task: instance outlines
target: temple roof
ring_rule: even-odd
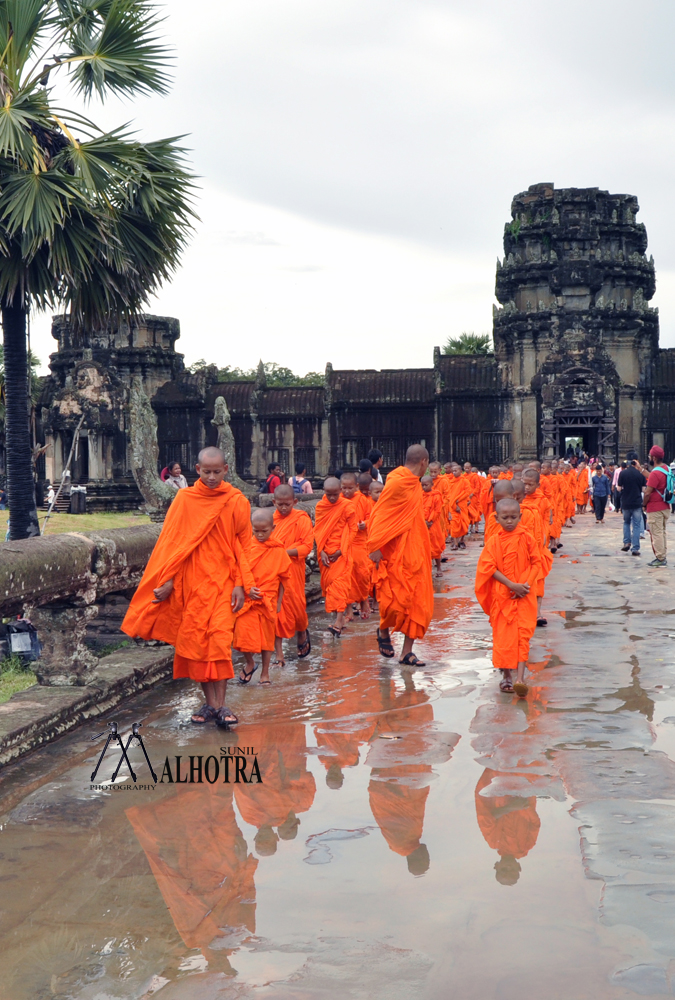
[[[494,355],[440,355],[438,362],[438,368],[441,376],[442,390],[449,391],[454,393],[499,392],[501,388],[498,365]]]
[[[421,403],[432,403],[435,396],[434,368],[423,369],[369,370],[333,370],[330,376],[330,384],[333,402],[386,404]]]

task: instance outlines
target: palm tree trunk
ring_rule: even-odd
[[[25,308],[3,305],[1,311],[4,340],[4,354],[6,413],[5,417],[7,486],[10,518],[10,539],[15,540],[39,535],[32,462],[30,431],[28,388],[28,366],[26,332],[27,314]]]

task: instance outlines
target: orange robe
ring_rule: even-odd
[[[277,619],[277,608],[280,585],[286,585],[291,573],[291,562],[283,544],[273,536],[262,543],[253,537],[247,550],[248,560],[255,582],[255,586],[261,591],[262,597],[255,600],[247,598],[242,609],[237,614],[234,631],[233,647],[242,652],[257,653],[274,650],[274,644]]]
[[[526,856],[536,843],[540,827],[540,820],[536,811],[536,795],[527,798],[512,796],[484,796],[479,793],[501,773],[486,769],[477,784],[475,791],[475,800],[478,825],[488,846],[503,856],[508,856],[517,859]]]
[[[537,597],[544,597],[545,579],[551,571],[553,563],[553,556],[548,547],[548,523],[550,511],[550,503],[538,489],[532,493],[525,496],[521,503],[521,512],[528,510],[533,514],[535,521],[533,531],[533,536],[539,545],[542,568],[541,576],[537,583]]]
[[[586,506],[589,498],[590,482],[589,468],[585,468],[577,474],[576,487],[576,503],[580,506]]]
[[[484,480],[481,492],[481,507],[486,521],[491,514],[495,512],[495,505],[493,492],[495,480],[489,477]]]
[[[440,491],[432,490],[428,492],[423,492],[423,502],[424,518],[426,522],[432,522],[429,530],[430,534],[431,554],[432,559],[437,559],[441,557],[445,549],[446,530],[443,521],[443,507]]]
[[[443,529],[447,538],[449,531],[448,515],[449,505],[449,478],[445,475],[440,475],[433,480],[433,491],[437,491],[441,497],[442,509],[442,519]]]
[[[367,524],[372,508],[372,500],[358,491],[348,502],[353,505],[357,527],[352,546],[353,562],[351,588],[349,602],[361,602],[367,600],[372,584],[372,573],[374,565],[368,555],[367,529],[358,529],[358,523],[363,522]]]
[[[298,555],[290,558],[291,572],[285,584],[281,608],[277,618],[276,635],[282,638],[291,638],[298,632],[304,632],[308,627],[305,591],[305,573],[306,557],[311,553],[314,542],[313,528],[310,517],[306,511],[294,508],[283,518],[277,510],[274,514],[275,530],[273,536],[277,541],[281,542],[285,549],[297,549]]]
[[[325,598],[325,607],[327,612],[341,612],[345,610],[350,598],[352,579],[353,556],[352,552],[354,539],[357,531],[356,513],[352,504],[340,494],[334,504],[325,496],[320,499],[315,508],[315,537],[321,577],[322,592]],[[330,556],[338,550],[342,552],[341,556],[328,566],[324,565],[320,555],[323,550]]]
[[[471,487],[471,494],[468,511],[470,524],[475,524],[479,522],[482,516],[481,495],[482,481],[480,476],[476,473],[464,473],[464,477],[469,483]]]
[[[460,538],[467,534],[469,526],[469,497],[472,489],[466,478],[462,476],[455,477],[453,476],[449,484],[449,502],[450,534],[452,538]]]
[[[231,605],[232,589],[238,585],[249,591],[254,582],[244,551],[251,537],[250,505],[241,492],[226,482],[211,490],[198,479],[193,487],[179,490],[168,511],[160,535],[122,625],[122,631],[133,637],[160,640],[175,646],[174,678],[188,677],[200,682],[226,679],[234,676],[231,654],[235,618]],[[171,578],[174,584],[171,594],[164,602],[154,603],[153,590]]]
[[[386,483],[369,521],[368,534],[369,553],[381,550],[387,573],[386,579],[378,586],[378,601],[380,608],[380,629],[392,628],[413,639],[423,637],[430,623],[433,611],[433,592],[430,539],[423,512],[423,493],[419,479],[407,468],[400,466],[388,474]]]
[[[513,531],[507,532],[500,526],[486,542],[478,561],[475,586],[477,600],[489,618],[493,633],[493,666],[498,669],[516,669],[518,662],[527,661],[529,654],[529,643],[535,629],[537,617],[536,584],[541,572],[541,559],[539,549],[535,541],[522,525],[518,524]],[[517,599],[512,597],[509,588],[495,579],[493,574],[497,570],[516,583],[530,583],[529,595]]]
[[[553,519],[549,529],[549,534],[551,538],[559,538],[562,530],[562,524],[560,518],[560,495],[556,476],[551,474],[541,476],[540,481],[540,487],[542,487],[542,491],[550,501],[553,513]]]
[[[237,739],[256,749],[262,782],[234,783],[235,799],[242,818],[246,823],[259,829],[264,826],[278,827],[284,824],[291,813],[297,815],[310,809],[314,800],[316,789],[315,777],[307,769],[307,752],[304,723],[300,722],[266,724],[262,723],[244,727]]]

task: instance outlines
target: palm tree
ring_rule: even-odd
[[[472,332],[464,332],[457,338],[449,337],[443,348],[443,353],[447,355],[471,355],[473,354],[484,355],[491,353],[492,344],[489,334],[484,334],[478,335]]]
[[[155,35],[159,22],[154,5],[146,0],[0,0],[0,310],[4,339],[7,475],[12,540],[38,534],[31,460],[25,319],[31,306],[66,309],[75,328],[90,329],[132,317],[176,267],[192,224],[192,178],[186,169],[178,137],[142,144],[125,127],[106,133],[80,113],[56,106],[48,81],[64,72],[74,94],[85,99],[167,92],[167,51]]]

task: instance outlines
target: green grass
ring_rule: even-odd
[[[66,513],[54,513],[49,519],[45,533],[49,535],[68,532],[84,532],[151,524],[150,518],[138,510],[128,512],[105,512],[79,515],[73,515]],[[4,541],[9,515],[9,511],[0,511],[0,541]],[[41,527],[46,513],[42,510],[37,512]]]
[[[16,655],[12,655],[0,662],[0,703],[6,702],[14,694],[26,689],[37,682],[37,678],[30,668]]]

